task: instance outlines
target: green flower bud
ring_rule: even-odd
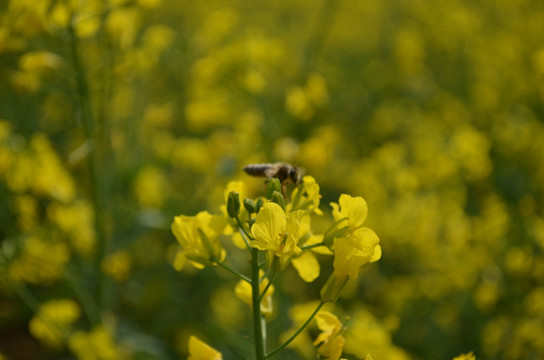
[[[282,186],[280,180],[276,178],[273,178],[269,179],[266,185],[266,194],[265,194],[267,199],[271,200],[274,192],[282,192]]]
[[[249,214],[255,213],[257,212],[257,208],[255,202],[252,200],[247,198],[243,200],[243,204],[245,208]]]
[[[285,210],[285,204],[283,196],[280,192],[276,191],[275,190],[272,194],[271,198],[272,202],[276,203],[281,206],[282,209]]]
[[[235,191],[231,191],[228,196],[227,205],[227,211],[228,215],[232,218],[236,218],[238,216],[240,208],[240,198],[239,193]]]
[[[256,202],[256,213],[258,213],[260,209],[264,204],[264,200],[262,198],[258,198]]]

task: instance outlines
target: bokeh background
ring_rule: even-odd
[[[245,180],[255,192],[262,188],[261,181],[246,178],[241,169],[247,163],[285,161],[304,167],[321,185],[323,217],[313,220],[318,229],[330,224],[330,204],[343,192],[364,197],[370,206],[368,224],[380,237],[384,255],[379,262],[367,266],[334,310],[349,317],[345,354],[348,359],[363,359],[368,352],[376,359],[449,359],[471,349],[479,359],[540,359],[544,357],[544,44],[544,2],[523,0],[258,1],[74,0],[2,0],[0,12],[0,359],[170,359],[186,357],[187,337],[194,333],[222,352],[226,359],[246,358],[252,354],[248,308],[232,294],[236,279],[220,269],[174,271],[171,260],[177,245],[169,229],[173,216],[205,210],[218,213],[228,180]],[[279,338],[318,295],[326,275],[307,285],[288,269],[277,283],[276,314],[270,323],[269,338]],[[282,354],[283,359],[313,358],[313,352],[302,344]],[[229,262],[243,265],[248,255],[229,248]],[[322,258],[324,270],[330,269],[330,259]]]

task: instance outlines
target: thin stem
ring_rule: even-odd
[[[324,302],[320,302],[316,309],[314,311],[302,326],[284,343],[276,349],[273,351],[267,354],[265,358],[267,359],[271,357],[291,343],[309,324],[325,303]]]
[[[245,243],[246,243],[246,245],[251,251],[251,248],[249,244],[249,240],[247,239],[252,239],[252,236],[248,232],[243,226],[240,221],[238,216],[236,216],[236,220],[239,228],[239,230]]]
[[[99,311],[91,295],[88,290],[83,286],[80,285],[84,283],[80,279],[73,275],[75,273],[74,269],[68,269],[68,271],[65,271],[64,276],[69,285],[74,290],[75,294],[79,300],[82,307],[84,311],[91,323],[96,324],[100,323],[100,316]]]
[[[256,357],[257,360],[266,360],[265,352],[264,337],[259,292],[260,293],[259,273],[258,260],[259,250],[253,247],[251,250],[252,255],[251,268],[252,301],[253,322],[254,328],[254,333]]]
[[[271,286],[277,274],[277,268],[276,270],[277,265],[275,261],[274,266],[274,267],[272,270],[272,274],[269,280],[268,279],[268,283],[261,293],[259,297],[259,302],[262,301],[268,290]]]
[[[16,292],[26,305],[32,310],[34,314],[38,314],[39,306],[40,308],[40,303],[38,299],[31,293],[24,283],[20,282],[12,282],[11,284]]]
[[[73,18],[69,23],[68,30],[70,37],[70,48],[75,75],[76,86],[81,109],[81,115],[83,130],[91,148],[88,165],[89,169],[91,193],[91,199],[93,207],[98,250],[95,261],[99,279],[99,284],[97,298],[99,306],[102,310],[105,310],[107,280],[100,270],[100,265],[102,260],[107,252],[107,245],[105,230],[102,221],[104,210],[100,190],[100,178],[98,172],[97,133],[91,106],[89,86],[86,78],[83,64],[78,49],[78,42],[73,25]]]
[[[235,270],[221,262],[215,261],[214,262],[215,264],[223,268],[231,273],[240,279],[249,283],[250,285],[252,282],[252,280]]]
[[[324,246],[326,245],[322,242],[319,243],[307,245],[301,247],[301,250],[305,250],[317,247]]]

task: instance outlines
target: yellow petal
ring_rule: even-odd
[[[334,330],[339,329],[342,325],[337,316],[329,312],[325,311],[321,311],[315,316],[318,328],[325,333],[332,334]]]
[[[333,264],[336,276],[340,278],[347,276],[353,279],[357,278],[360,267],[371,261],[375,257],[374,253],[382,251],[376,249],[379,245],[379,239],[375,233],[369,228],[359,228],[352,234],[346,237],[334,239],[334,248],[335,256]]]
[[[200,340],[194,336],[190,336],[189,341],[189,355],[188,360],[222,360],[222,354],[218,351],[204,342]]]
[[[298,257],[292,259],[291,261],[293,265],[297,271],[300,277],[305,281],[309,283],[313,281],[318,277],[320,272],[320,268],[319,263],[315,257],[311,252],[305,252]]]
[[[286,217],[284,211],[277,203],[269,202],[262,207],[256,217],[256,220],[251,230],[253,236],[256,240],[252,241],[251,245],[262,250],[276,250],[279,246],[280,234],[284,231],[286,224]]]
[[[337,221],[343,218],[348,218],[349,227],[353,229],[358,227],[366,220],[368,212],[368,207],[366,201],[361,197],[353,197],[346,194],[342,194],[339,199],[339,204],[331,203],[333,210],[332,212],[335,219]]]

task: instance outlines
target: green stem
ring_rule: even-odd
[[[252,255],[251,268],[252,301],[252,306],[253,318],[256,359],[259,360],[266,360],[265,351],[264,337],[260,301],[260,297],[259,268],[258,264],[259,250],[253,247],[251,250]]]
[[[252,282],[252,280],[235,270],[228,266],[222,263],[223,262],[214,261],[215,264],[223,268],[231,273],[240,279],[249,283],[250,285]]]
[[[91,106],[89,86],[86,78],[84,69],[78,49],[78,42],[73,25],[73,18],[69,23],[68,30],[70,37],[70,48],[75,75],[76,86],[81,109],[81,115],[83,130],[91,148],[88,165],[89,169],[91,193],[91,200],[93,207],[98,250],[95,261],[99,279],[98,280],[99,284],[97,298],[97,302],[103,311],[107,296],[106,292],[107,284],[107,280],[100,270],[101,262],[107,252],[107,244],[104,226],[102,221],[104,212],[103,203],[100,191],[100,177],[98,171],[98,148],[97,134]]]
[[[323,246],[327,246],[322,242],[319,243],[307,245],[301,247],[301,250],[305,250],[313,248]]]
[[[11,284],[16,292],[26,305],[32,310],[34,314],[38,314],[38,311],[40,307],[40,303],[38,299],[30,292],[24,283],[20,282],[13,282]]]
[[[249,240],[247,239],[252,239],[252,237],[244,227],[242,226],[241,221],[240,221],[238,216],[236,216],[236,220],[239,228],[239,230],[245,243],[246,243],[247,248],[251,250],[251,248],[249,244]]]
[[[81,285],[85,283],[79,278],[75,275],[73,275],[77,273],[72,269],[68,268],[68,271],[65,271],[64,276],[66,280],[69,285],[73,290],[81,305],[87,317],[92,324],[96,324],[100,323],[100,316],[99,311],[92,297],[87,288]]]
[[[271,357],[291,343],[309,324],[325,303],[324,302],[320,302],[316,309],[314,311],[302,326],[284,343],[276,349],[270,353],[266,354],[265,358],[267,359]]]
[[[274,266],[272,270],[272,274],[266,286],[260,294],[259,298],[259,302],[262,301],[262,300],[266,294],[266,293],[272,284],[277,274],[277,262],[274,262]]]

